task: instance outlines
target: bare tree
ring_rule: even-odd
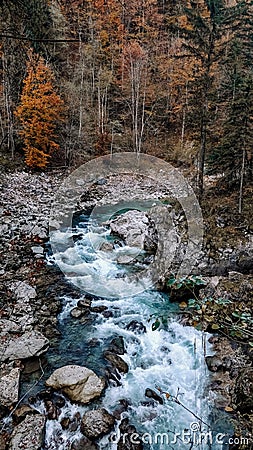
[[[140,45],[135,41],[126,46],[124,50],[123,69],[123,88],[130,87],[130,98],[128,101],[128,105],[130,110],[132,123],[132,138],[134,151],[140,154],[142,147],[145,122],[145,108],[147,84],[147,77],[148,73],[147,66],[147,55]]]

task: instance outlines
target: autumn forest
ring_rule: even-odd
[[[134,0],[130,2],[123,0],[1,0],[0,5],[1,16],[0,117],[0,131],[1,157],[10,159],[23,158],[25,164],[33,169],[76,166],[93,157],[112,152],[127,151],[142,152],[160,157],[177,165],[191,168],[196,171],[196,181],[200,196],[203,190],[203,174],[222,174],[224,185],[242,187],[252,180],[253,110],[253,40],[253,2],[249,0]]]
[[[0,385],[0,450],[121,450],[206,449],[253,450],[253,209],[253,0],[0,0]]]

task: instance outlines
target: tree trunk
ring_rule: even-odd
[[[198,162],[198,174],[197,179],[198,193],[199,199],[201,199],[203,195],[204,185],[204,169],[206,150],[206,136],[207,128],[206,119],[207,121],[206,114],[206,108],[205,105],[202,111],[201,124],[201,131],[200,129],[201,137],[200,148]]]
[[[83,57],[82,60],[81,77],[80,90],[79,109],[79,124],[78,133],[78,137],[79,141],[81,139],[82,131],[83,113],[83,95],[84,77],[84,68],[85,70],[84,64]]]
[[[4,105],[6,113],[7,123],[7,147],[11,154],[11,158],[14,159],[15,144],[14,141],[14,132],[13,113],[11,105],[10,84],[8,76],[8,69],[6,60],[4,56],[4,51],[3,53],[2,59],[3,63],[3,87]]]
[[[242,162],[241,169],[240,182],[239,199],[239,207],[238,209],[240,215],[242,212],[242,207],[243,193],[243,189],[244,177],[245,167],[246,153],[245,144],[243,148]]]
[[[186,116],[186,112],[188,107],[188,84],[186,81],[185,94],[185,103],[183,107],[183,115],[182,119],[181,134],[181,150],[183,150],[184,143],[185,131]]]

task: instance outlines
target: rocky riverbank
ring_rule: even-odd
[[[27,405],[27,397],[20,399],[20,384],[25,375],[36,373],[42,376],[46,362],[46,354],[51,341],[60,337],[57,325],[57,316],[61,310],[60,297],[64,295],[80,297],[80,302],[71,315],[79,320],[96,311],[92,306],[89,298],[83,298],[79,291],[65,281],[63,274],[55,266],[48,266],[44,260],[47,249],[49,212],[54,195],[65,175],[60,173],[32,175],[24,172],[18,172],[13,174],[1,174],[1,192],[2,196],[0,238],[1,266],[0,270],[1,288],[0,311],[0,415],[2,431],[0,435],[0,450],[15,449],[22,444],[24,449],[38,449],[42,444],[46,417],[57,416],[61,401],[59,397],[52,398],[52,391],[46,391],[45,398],[48,407],[43,414]],[[206,235],[204,249],[194,271],[206,277],[207,285],[202,293],[203,298],[226,299],[230,301],[227,316],[235,303],[248,302],[249,311],[252,306],[252,237],[251,230],[246,226],[232,233],[228,213],[225,224],[220,217],[205,218]],[[217,395],[217,406],[228,410],[236,421],[238,432],[250,437],[249,425],[252,421],[252,354],[250,346],[235,336],[234,340],[221,334],[212,339],[217,356],[207,359],[208,368],[214,373],[212,388]],[[117,199],[155,199],[159,190],[159,198],[168,203],[171,199],[165,187],[159,188],[150,181],[143,184],[143,179],[130,180],[127,176],[116,176],[108,180],[101,180],[84,194],[80,203],[80,209],[86,210],[100,203],[107,202],[115,203]],[[85,435],[71,448],[96,449],[96,439],[114,426],[115,418],[108,417],[106,412],[98,410],[100,414],[99,418],[89,417],[88,413],[82,418],[77,418]],[[121,238],[140,243],[143,247],[149,245],[152,251],[157,244],[153,228],[151,241],[143,236],[151,224],[143,214],[135,222],[135,237],[129,235],[129,230],[125,223],[121,224]],[[113,378],[119,380],[119,373],[127,372],[127,366],[121,357],[124,343],[114,342],[104,356],[111,367],[107,383]],[[183,230],[184,215],[177,206],[172,218],[177,235]],[[101,423],[100,431],[94,431],[96,427],[91,424],[99,419]],[[98,394],[101,395],[105,385],[102,379]],[[130,450],[132,447],[124,447],[121,441],[118,448],[122,450]],[[83,374],[83,386],[85,392],[85,385],[89,377]],[[121,427],[125,429],[132,426],[122,421]],[[54,383],[48,382],[54,389],[58,389]],[[120,233],[112,224],[113,232]],[[120,412],[115,411],[115,416],[120,417]],[[124,403],[120,410],[128,408]],[[34,440],[31,448],[31,435]],[[6,420],[7,416],[14,420]]]
[[[0,440],[0,448],[4,450],[9,441],[9,448],[18,448],[18,443],[26,429],[27,436],[34,434],[34,448],[37,448],[43,437],[42,431],[45,423],[45,417],[28,417],[33,411],[27,406],[20,404],[20,385],[22,377],[26,374],[43,371],[44,356],[50,344],[50,339],[58,335],[57,324],[57,315],[60,310],[60,303],[58,296],[61,291],[62,277],[58,270],[48,269],[45,262],[45,244],[48,238],[48,219],[51,202],[60,180],[61,174],[53,175],[33,175],[23,172],[19,172],[12,174],[1,174],[1,192],[2,202],[0,210],[1,215],[0,240],[1,266],[0,272],[1,284],[0,317],[0,411],[2,433]],[[15,417],[13,423],[17,425],[17,429],[10,435],[9,423],[4,417]],[[23,419],[22,431],[19,423]]]
[[[71,312],[75,319],[102,311],[91,307],[91,300],[82,296],[74,287],[66,282],[62,273],[55,267],[47,265],[46,260],[50,208],[56,191],[64,175],[60,173],[32,175],[24,172],[12,174],[1,174],[1,195],[3,200],[0,211],[1,217],[0,240],[1,266],[0,272],[1,286],[0,313],[0,450],[20,448],[36,450],[42,446],[45,430],[46,419],[57,419],[61,408],[65,403],[62,399],[54,395],[52,389],[39,393],[36,398],[29,397],[29,392],[20,398],[22,381],[34,375],[36,384],[43,376],[47,361],[46,353],[52,341],[61,337],[57,326],[57,317],[61,309],[61,296],[80,297],[79,305]],[[91,371],[82,367],[70,366],[70,373],[65,384],[70,384],[70,390],[66,389],[67,397],[82,404],[85,396],[87,403],[100,396],[105,386],[105,379],[100,379]],[[113,426],[116,419],[102,409],[100,418],[87,414],[82,419],[81,429],[85,431],[85,436],[77,438],[71,448],[76,449],[97,449],[96,443],[92,443],[88,436],[94,440],[107,433]],[[125,363],[116,352],[122,352],[114,342],[105,355],[111,368],[108,373],[110,379],[112,372],[120,370]],[[42,399],[45,405],[45,413],[40,413],[36,407],[31,408],[28,403],[33,404]],[[50,381],[54,373],[48,381],[48,386],[52,386],[54,390],[65,392],[62,385]],[[61,426],[73,428],[74,423],[68,423],[63,420]],[[81,417],[76,417],[76,426],[80,426]],[[67,368],[63,367],[66,381]],[[79,387],[82,378],[83,390]]]

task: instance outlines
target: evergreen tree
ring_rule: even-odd
[[[194,124],[196,135],[199,141],[198,160],[198,178],[197,182],[199,197],[201,197],[203,192],[203,183],[204,169],[206,158],[208,131],[211,119],[210,112],[210,98],[212,93],[214,74],[214,66],[218,58],[217,45],[221,43],[221,38],[225,31],[224,26],[226,13],[226,9],[223,0],[203,0],[199,1],[190,1],[190,5],[185,10],[185,22],[183,26],[178,25],[178,31],[184,40],[184,46],[187,52],[200,63],[200,69],[189,86],[192,101],[190,105],[191,111],[191,119]]]
[[[248,178],[252,177],[252,157],[253,135],[253,75],[251,59],[245,58],[245,54],[241,42],[236,41],[232,44],[226,61],[227,77],[225,85],[223,87],[223,95],[221,99],[226,105],[226,114],[223,125],[223,132],[219,143],[210,154],[210,166],[212,171],[223,173],[228,186],[235,183],[239,185],[239,213],[242,209],[243,185]]]

